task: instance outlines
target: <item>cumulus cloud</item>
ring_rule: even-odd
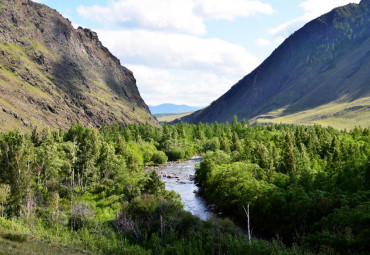
[[[219,19],[232,20],[236,17],[246,17],[257,13],[272,14],[274,11],[271,5],[263,3],[260,1],[236,0],[164,0],[119,0],[110,3],[106,6],[101,6],[97,5],[91,6],[80,6],[76,11],[83,17],[99,22],[106,22],[120,27],[129,26],[136,28],[144,28],[153,30],[172,31],[183,32],[195,35],[202,35],[206,33],[206,27],[203,20],[210,19]]]
[[[244,47],[218,39],[206,39],[188,35],[149,31],[145,30],[112,31],[97,30],[99,37],[103,44],[111,50],[113,54],[119,57],[122,63],[134,73],[141,95],[148,104],[156,105],[164,102],[205,106],[223,94],[234,84],[258,65],[261,61],[252,54],[246,51]]]
[[[205,106],[223,94],[234,84],[240,79],[240,77],[231,75],[218,75],[214,73],[194,70],[189,71],[181,70],[174,72],[171,70],[154,68],[138,65],[127,65],[128,68],[134,72],[141,95],[147,104],[152,105],[157,105],[165,102],[167,103],[184,104],[196,106]]]
[[[114,31],[98,30],[99,37],[102,42],[106,46],[125,63],[165,68],[210,71],[220,74],[230,74],[245,75],[258,65],[261,61],[255,56],[247,51],[244,47],[216,38],[206,39],[188,35],[148,31],[146,30],[128,30]]]
[[[352,2],[359,3],[361,0],[307,0],[298,5],[304,10],[304,14],[301,16],[292,20],[286,22],[278,26],[273,28],[268,31],[270,35],[281,37],[286,37],[298,29],[311,20],[320,16],[330,11],[334,8],[340,6],[345,5]]]
[[[246,50],[243,46],[217,38],[203,38],[198,36],[206,33],[205,21],[214,19],[232,20],[238,17],[246,17],[259,13],[271,15],[274,11],[271,6],[260,1],[235,0],[116,0],[105,6],[80,6],[77,11],[81,16],[107,25],[111,30],[97,30],[100,40],[115,55],[120,58],[122,63],[134,73],[141,94],[146,103],[153,105],[164,103],[190,104],[200,106],[207,105],[227,91],[230,87],[260,64],[260,59]]]
[[[108,22],[113,23],[119,26],[126,25],[131,25],[137,27],[142,27],[152,29],[181,31],[193,34],[205,34],[206,29],[202,19],[193,13],[194,3],[190,0],[121,0],[112,2],[106,7],[97,6],[88,7],[84,6],[80,6],[77,11],[81,16],[101,22]]]
[[[272,43],[271,41],[265,38],[260,38],[262,37],[258,38],[257,38],[255,42],[257,45],[263,47],[271,45]]]
[[[264,3],[260,1],[232,0],[224,1],[226,0],[199,0],[195,2],[195,12],[201,16],[206,19],[217,19],[232,20],[237,17],[247,17],[254,14],[258,13],[269,14],[273,14],[274,11],[271,5]]]

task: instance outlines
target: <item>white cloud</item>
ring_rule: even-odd
[[[263,3],[260,1],[233,0],[226,1],[224,0],[199,0],[195,2],[195,10],[198,14],[206,19],[217,19],[232,20],[237,17],[247,17],[254,14],[258,13],[269,14],[273,14],[274,11],[271,5]]]
[[[97,30],[99,37],[103,44],[111,50],[113,54],[120,58],[123,65],[133,71],[141,95],[147,104],[155,105],[167,102],[172,103],[196,105],[200,106],[208,104],[223,94],[235,83],[257,66],[261,62],[258,58],[246,51],[244,47],[218,39],[205,39],[187,35],[148,31],[144,30],[111,31]]]
[[[272,28],[268,30],[268,33],[274,36],[285,37],[289,36],[290,34],[302,26],[310,20],[306,15],[299,17],[279,25],[276,27]]]
[[[129,64],[144,65],[159,68],[165,68],[210,71],[220,74],[228,74],[245,75],[258,65],[261,61],[257,57],[250,53],[242,46],[221,40],[216,38],[206,39],[196,37],[188,35],[157,32],[142,30],[135,30],[113,31],[98,30],[99,37],[103,44],[111,50],[113,54],[119,57],[123,63]]]
[[[278,36],[280,37],[276,37],[274,40],[274,41],[277,45],[281,45],[279,44],[283,43],[286,38],[282,36]]]
[[[241,78],[238,76],[218,75],[213,73],[193,70],[179,70],[175,71],[171,70],[154,68],[138,65],[126,65],[134,73],[141,95],[147,104],[152,105],[157,105],[165,102],[168,103],[184,104],[196,106],[205,106],[223,94],[234,84]]]
[[[82,26],[81,25],[76,23],[72,23],[72,26],[76,29],[79,27],[84,27]]]
[[[269,40],[265,38],[257,38],[255,42],[257,45],[263,47],[271,45],[272,42]]]
[[[90,7],[80,6],[77,10],[81,16],[100,22],[106,22],[113,23],[119,26],[127,25],[131,25],[135,27],[140,27],[159,30],[166,30],[181,31],[192,34],[206,34],[206,28],[201,18],[193,13],[194,4],[192,0],[118,0],[120,1],[111,2],[107,7],[95,6]]]
[[[316,18],[332,10],[333,8],[348,4],[352,2],[359,3],[361,0],[307,0],[298,5],[304,10],[304,14],[301,16],[292,20],[286,22],[278,26],[273,28],[268,31],[270,35],[281,37],[286,37],[298,29],[311,20]]]
[[[270,14],[274,12],[271,6],[260,1],[236,0],[117,0],[111,2],[106,6],[79,7],[77,11],[82,16],[105,24],[109,27],[116,26],[110,30],[97,30],[100,40],[113,54],[121,59],[122,64],[132,70],[136,79],[141,95],[147,104],[156,105],[166,102],[170,103],[195,105],[200,106],[206,105],[223,94],[235,83],[261,63],[260,59],[246,50],[243,46],[225,41],[217,38],[201,38],[196,36],[206,34],[205,20],[216,19],[232,20],[237,17],[247,17],[257,13]]]
[[[349,3],[358,3],[361,1],[359,0],[309,0],[300,4],[299,6],[303,8],[307,14],[312,15],[310,16],[314,18],[319,16],[332,10],[333,8],[345,5]]]
[[[206,27],[203,20],[216,19],[232,20],[237,17],[247,17],[256,13],[269,14],[275,13],[271,5],[260,2],[262,1],[234,0],[135,0],[119,0],[110,3],[105,7],[97,5],[89,7],[85,6],[80,6],[76,11],[83,17],[99,22],[103,22],[116,25],[120,27],[129,26],[136,28],[144,28],[153,30],[172,31],[183,32],[195,35],[201,35],[206,33]]]

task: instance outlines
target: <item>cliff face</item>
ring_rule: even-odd
[[[82,28],[74,29],[69,20],[64,18],[56,11],[44,5],[27,0],[0,0],[0,117],[1,129],[26,128],[32,126],[46,126],[67,128],[74,122],[79,121],[85,125],[98,127],[105,123],[110,124],[116,121],[123,124],[150,122],[157,124],[156,119],[151,115],[148,107],[140,96],[133,73],[120,64],[119,60],[110,53],[108,49],[103,46],[95,32]]]
[[[345,120],[351,114],[370,118],[370,45],[369,0],[364,0],[359,4],[350,4],[336,9],[310,22],[286,39],[262,64],[232,87],[229,91],[215,101],[208,107],[182,119],[183,121],[196,123],[198,122],[231,121],[234,115],[251,120],[258,120],[263,119],[267,122],[274,119],[278,119],[284,122],[284,117],[296,114],[296,120],[311,110],[316,111],[318,107],[330,104],[340,105],[340,107],[332,110],[326,117],[341,116]],[[316,115],[312,112],[312,117],[291,123],[312,123],[325,117]],[[361,103],[349,109],[344,105],[362,99]]]

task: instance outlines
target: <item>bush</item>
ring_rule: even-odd
[[[93,217],[93,211],[90,207],[88,203],[85,201],[78,201],[74,206],[72,210],[72,214],[70,219],[69,221],[69,225],[71,225],[74,231],[76,231],[84,227],[90,223]]]
[[[167,155],[169,160],[172,161],[180,160],[185,158],[185,152],[183,150],[179,149],[172,149],[167,151],[166,150],[166,155]]]
[[[152,161],[156,164],[163,164],[167,162],[168,158],[165,153],[161,151],[158,151],[154,153],[152,157]]]
[[[5,234],[1,234],[1,237],[5,239],[10,241],[22,243],[26,241],[27,239],[24,235],[20,234],[11,233],[7,233]]]

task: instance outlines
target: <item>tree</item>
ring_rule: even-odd
[[[86,191],[87,185],[90,177],[93,181],[97,174],[95,162],[98,155],[99,147],[100,147],[98,133],[96,129],[86,128],[82,136],[79,141],[77,155],[77,160],[76,165],[78,173],[78,185],[81,191]]]
[[[59,160],[58,156],[57,145],[54,141],[53,137],[49,129],[45,129],[39,146],[35,148],[35,161],[34,159],[35,169],[38,177],[37,184],[40,185],[42,181],[44,188],[47,188],[48,181],[53,180],[55,184],[57,182],[57,178],[59,167]]]
[[[294,147],[293,140],[291,136],[292,135],[287,134],[285,137],[282,149],[282,172],[284,173],[288,173],[292,172],[296,173],[297,169],[297,162],[296,157],[294,151]]]
[[[165,188],[165,187],[164,183],[160,180],[160,177],[155,170],[152,170],[149,174],[149,176],[147,180],[145,181],[144,186],[144,191],[148,192],[146,193],[157,195],[163,192]]]
[[[10,186],[6,184],[0,184],[0,196],[1,210],[2,214],[0,215],[3,217],[5,216],[4,211],[5,213],[5,207],[7,203],[7,201],[10,191]]]
[[[233,132],[232,135],[232,141],[231,150],[234,151],[241,151],[242,147],[238,136],[236,132]]]
[[[103,142],[99,152],[99,155],[96,162],[99,174],[99,179],[107,179],[111,178],[112,170],[114,170],[115,157],[114,148],[112,145],[105,142]]]
[[[233,118],[232,123],[232,127],[233,131],[237,131],[236,130],[239,124],[238,120],[237,115],[234,115]]]
[[[222,133],[222,135],[219,139],[220,143],[220,149],[226,152],[230,152],[230,142],[226,135],[224,134],[226,133]]]
[[[25,136],[16,131],[6,134],[0,142],[0,148],[2,153],[0,155],[0,175],[4,182],[10,185],[10,204],[13,208],[13,213],[20,213],[21,211],[22,203],[25,202],[26,196],[30,190],[32,171],[33,149],[33,145],[25,137]]]

